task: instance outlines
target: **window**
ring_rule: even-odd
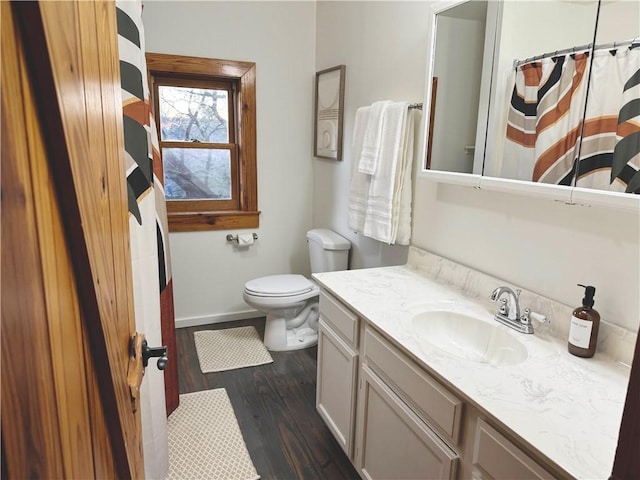
[[[170,231],[187,231],[258,227],[256,160],[255,63],[147,53],[147,63],[153,89],[153,104],[162,161],[169,227]]]

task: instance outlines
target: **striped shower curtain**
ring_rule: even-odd
[[[156,128],[151,112],[142,20],[142,4],[140,0],[117,0],[116,4],[123,107],[123,119],[125,143],[125,169],[127,182],[133,281],[136,330],[145,334],[150,347],[168,344],[162,337],[162,324],[174,326],[173,297],[168,242],[167,219]],[[142,383],[140,405],[145,463],[145,477],[150,478],[165,478],[168,471],[167,417],[168,407],[165,403],[165,375],[174,375],[177,386],[177,374],[175,344],[168,343],[170,361],[165,372],[158,370],[152,358]]]
[[[627,47],[614,50],[595,50],[592,64],[588,53],[566,55],[544,59],[518,67],[509,110],[505,146],[504,162],[513,173],[507,176],[525,180],[548,183],[623,192],[640,193],[640,78],[640,48]]]
[[[581,53],[544,59],[519,66],[516,71],[514,87],[509,108],[503,164],[508,165],[514,178],[561,185],[571,185],[574,179],[576,162],[586,98],[589,58],[586,53]]]
[[[625,47],[614,50],[601,50],[594,52],[594,57],[586,109],[584,135],[580,151],[577,186],[581,187],[640,194],[640,47]]]

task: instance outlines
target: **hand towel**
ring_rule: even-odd
[[[404,143],[404,152],[402,158],[403,166],[400,170],[401,174],[400,176],[401,180],[398,184],[396,198],[398,203],[394,210],[394,217],[397,221],[394,224],[394,230],[391,237],[395,237],[395,243],[402,245],[409,245],[411,238],[412,189],[412,172],[415,147],[414,143],[415,129],[415,110],[409,110],[407,114],[407,120],[405,133],[406,139]]]
[[[376,171],[372,176],[369,192],[363,233],[371,238],[390,244],[395,243],[396,239],[397,225],[394,229],[394,223],[398,223],[398,215],[400,188],[404,183],[406,175],[405,146],[408,142],[407,135],[408,102],[394,102],[386,107],[383,116],[380,152]]]
[[[371,107],[362,107],[357,109],[355,115],[352,139],[352,157],[351,175],[348,210],[348,225],[351,230],[362,233],[364,229],[365,216],[367,204],[367,199],[372,176],[359,172],[357,159],[362,149],[364,134],[371,109]]]
[[[364,133],[361,150],[356,153],[359,172],[367,174],[374,174],[376,171],[381,147],[383,118],[386,108],[392,102],[388,101],[380,101],[372,104]]]

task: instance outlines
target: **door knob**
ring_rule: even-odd
[[[149,358],[154,357],[158,357],[157,366],[158,370],[164,370],[166,367],[168,362],[167,351],[167,346],[155,347],[149,347],[145,338],[142,343],[142,354],[143,366],[147,368],[148,364]]]
[[[149,358],[154,357],[158,357],[157,366],[159,370],[164,370],[168,362],[166,346],[151,348],[148,345],[144,335],[137,333],[130,338],[130,352],[127,376],[127,381],[130,391],[132,410],[134,413],[138,411],[141,384],[144,374],[145,367],[147,367]]]

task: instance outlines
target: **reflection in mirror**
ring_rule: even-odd
[[[495,87],[491,93],[487,147],[483,173],[487,176],[571,186],[574,182],[575,168],[588,82],[589,44],[593,41],[598,7],[596,2],[540,1],[502,2],[502,17],[496,35],[498,40],[494,62],[494,77]]]
[[[601,2],[595,44],[591,66],[583,133],[579,153],[579,162],[576,185],[580,187],[640,194],[640,100],[640,2],[619,1]]]
[[[487,7],[488,1],[469,1],[456,5],[442,4],[436,10],[432,31],[434,38],[433,61],[431,77],[431,95],[429,112],[428,141],[426,162],[427,168],[464,173],[480,173],[484,147],[483,140],[477,147],[476,142],[478,126],[482,117],[486,119],[486,115],[479,115],[479,104],[484,60]]]
[[[551,0],[493,1],[474,0],[439,2],[431,8],[431,63],[428,67],[425,104],[427,122],[424,139],[426,168],[449,172],[472,173],[499,178],[640,194],[640,26],[640,2],[624,0]]]

